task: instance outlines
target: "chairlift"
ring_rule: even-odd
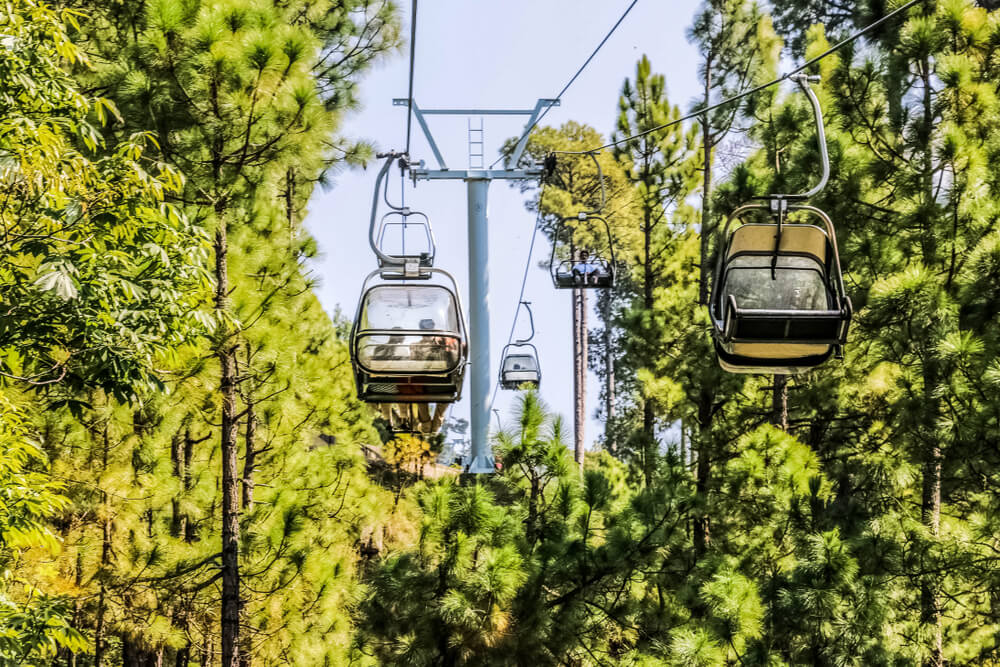
[[[586,288],[606,289],[613,287],[615,278],[615,262],[614,247],[609,224],[602,216],[582,212],[578,216],[562,218],[557,224],[553,236],[552,252],[550,259],[550,273],[555,287],[559,289]]]
[[[384,214],[379,224],[376,244],[385,255],[401,258],[405,261],[415,261],[421,269],[433,267],[436,247],[432,229],[426,214],[405,209],[391,211]],[[385,262],[379,257],[379,266],[386,266]]]
[[[552,238],[552,248],[549,267],[554,286],[558,289],[591,288],[604,289],[613,287],[615,276],[615,264],[614,245],[610,225],[601,214],[606,204],[606,195],[603,172],[595,153],[588,154],[596,165],[601,196],[599,205],[595,210],[581,212],[574,216],[563,217],[556,224]],[[551,155],[545,162],[550,173],[556,165]]]
[[[363,401],[374,403],[450,403],[460,399],[468,353],[467,336],[456,283],[450,274],[439,268],[427,269],[426,282],[402,282],[397,278],[387,278],[378,269],[366,278],[351,335],[351,350],[358,396]],[[437,276],[445,278],[444,284],[429,282]]]
[[[447,404],[460,399],[468,355],[468,343],[457,283],[447,271],[427,265],[418,254],[389,254],[381,248],[384,231],[376,234],[376,219],[380,186],[397,154],[392,152],[377,176],[369,234],[370,245],[381,267],[368,274],[363,284],[351,333],[350,348],[358,396],[364,402],[386,404]],[[427,226],[431,250],[429,257],[433,259],[433,238]],[[436,420],[425,413],[419,421],[430,422]]]
[[[830,169],[821,110],[816,96],[807,83],[813,79],[803,76],[794,78],[809,98],[815,114],[823,168],[822,179],[812,190],[798,195],[769,195],[767,203],[748,203],[733,211],[720,231],[718,254],[709,305],[715,347],[720,366],[734,373],[795,374],[814,368],[834,355],[841,357],[853,312],[851,301],[845,292],[834,225],[826,212],[805,203],[793,203],[817,195],[827,184]],[[752,213],[768,213],[771,222],[747,219]]]
[[[528,313],[531,326],[531,333],[527,338],[518,340],[505,346],[501,354],[500,377],[500,386],[506,390],[514,390],[528,388],[535,389],[539,388],[541,376],[538,353],[536,347],[530,343],[534,336],[535,332],[532,312],[530,308],[530,302],[520,302],[519,307],[523,305]]]
[[[384,277],[401,279],[420,278],[433,266],[436,247],[432,228],[426,215],[403,206],[396,206],[389,201],[387,172],[398,158],[401,169],[408,168],[407,156],[392,152],[384,155],[387,159],[377,175],[372,204],[369,229],[369,244],[376,257]],[[387,206],[391,209],[376,223],[379,204],[380,191]]]

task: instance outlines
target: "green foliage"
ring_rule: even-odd
[[[556,219],[598,206],[602,186],[622,268],[619,289],[599,300],[604,330],[591,361],[618,399],[602,452],[589,453],[582,472],[569,458],[564,422],[528,391],[495,439],[501,473],[477,483],[458,477],[383,490],[368,477],[359,449],[380,443],[369,409],[354,400],[343,326],[322,312],[303,262],[316,248],[300,224],[312,189],[336,163],[365,158],[368,147],[330,138],[356,100],[357,75],[399,40],[394,6],[351,1],[70,3],[79,13],[58,13],[24,0],[0,14],[6,47],[0,54],[0,219],[8,236],[0,272],[0,566],[0,664],[206,664],[219,636],[221,407],[231,397],[237,441],[241,652],[260,664],[565,665],[994,664],[1000,654],[998,457],[1000,362],[1000,239],[997,234],[1000,100],[995,89],[1000,21],[970,0],[931,2],[818,65],[833,171],[829,187],[814,203],[832,213],[856,315],[846,359],[789,380],[787,433],[776,426],[772,380],[724,375],[714,361],[705,310],[697,305],[708,235],[725,212],[754,194],[801,190],[814,181],[818,155],[806,101],[773,89],[711,115],[706,125],[653,129],[681,115],[646,57],[622,86],[613,138],[651,131],[598,156],[561,156],[548,183],[529,202],[551,237]],[[760,6],[740,0],[711,0],[690,32],[701,48],[706,103],[773,76],[781,46]],[[883,15],[889,6],[797,1],[773,9],[793,54],[810,57],[828,49],[827,33]],[[531,134],[526,160],[605,143],[598,130],[571,122]],[[391,463],[425,462],[435,450],[420,439],[401,438],[383,450]],[[713,177],[713,149],[744,124],[743,154]],[[220,357],[234,362],[232,395],[221,388]],[[229,283],[209,304],[208,269]],[[597,244],[594,232],[578,224],[577,245]],[[205,252],[213,232],[216,266]],[[79,91],[103,90],[112,103]]]
[[[521,572],[503,637],[493,627],[472,641],[450,629],[446,645],[423,644],[415,664],[833,665],[992,664],[998,659],[997,456],[1000,317],[996,174],[987,167],[997,155],[996,16],[968,0],[924,4],[817,66],[833,170],[829,187],[812,202],[832,214],[856,316],[845,359],[788,380],[788,433],[772,425],[781,403],[770,378],[725,376],[714,361],[704,309],[697,306],[702,242],[724,213],[757,194],[806,190],[815,181],[818,154],[809,106],[801,95],[772,90],[713,114],[700,140],[681,126],[625,142],[616,155],[619,169],[604,168],[609,191],[628,213],[615,221],[615,236],[630,266],[621,289],[600,303],[615,351],[616,434],[608,439],[609,450],[589,457],[581,479],[567,463],[558,420],[545,415],[539,398],[529,393],[498,438],[505,466],[485,515],[514,517]],[[745,2],[708,2],[691,32],[702,48],[711,101],[773,76],[779,45],[761,8]],[[822,27],[807,27],[812,17],[829,18],[828,32],[877,19],[896,5],[802,2],[774,8],[793,53],[812,58],[830,47]],[[680,115],[666,100],[664,83],[644,58],[623,88],[616,137],[630,136]],[[690,154],[716,146],[738,120],[749,127],[739,164],[729,164],[718,187],[706,177],[700,228],[693,208],[694,168],[713,165]],[[568,162],[535,204],[548,216],[587,206],[595,186],[593,164]],[[435,599],[437,579],[413,549],[403,551],[375,575],[407,586],[422,577],[420,600]],[[536,154],[591,145],[579,125],[538,131],[529,143]],[[420,620],[403,606],[395,636],[411,636]],[[388,642],[362,619],[361,647]],[[590,362],[604,373],[606,346]],[[442,503],[424,503],[425,516],[440,510]],[[480,540],[492,535],[480,522]]]
[[[63,485],[53,481],[42,466],[46,463],[44,453],[31,438],[31,432],[24,415],[6,396],[0,395],[0,563],[4,569],[0,584],[0,665],[44,665],[60,650],[87,651],[89,643],[71,623],[72,615],[71,603],[66,597],[49,595],[38,590],[30,574],[32,567],[30,549],[50,558],[59,552],[59,540],[48,521],[68,507],[69,501],[63,494]]]
[[[31,572],[43,606],[11,608],[10,645],[63,661],[87,648],[78,642],[29,638],[27,628],[49,623],[56,637],[65,593],[73,597],[72,618],[93,637],[94,663],[203,662],[218,648],[221,376],[212,358],[222,351],[236,362],[235,406],[242,593],[241,650],[260,664],[338,664],[348,648],[352,628],[344,607],[354,598],[356,550],[363,539],[395,539],[384,528],[392,495],[370,484],[358,446],[376,439],[368,410],[353,398],[346,346],[315,297],[305,261],[316,249],[301,223],[312,188],[333,165],[367,157],[368,149],[333,137],[343,112],[355,103],[357,76],[399,39],[395,6],[359,2],[72,2],[58,14],[27,0],[7,6],[0,32],[15,34],[0,56],[6,220],[0,355],[8,386],[50,383],[45,399],[21,395],[57,478],[69,480],[56,525],[38,524],[65,545],[57,559]],[[31,507],[28,491],[11,510],[9,534],[33,535],[17,519]],[[211,276],[226,284],[212,304]],[[78,90],[99,90],[113,101],[87,97]]]
[[[0,221],[5,239],[0,264],[0,299],[5,304],[0,317],[0,375],[6,383],[42,386],[58,382],[76,392],[95,385],[106,389],[122,400],[135,400],[140,392],[160,386],[155,364],[203,328],[197,310],[201,288],[206,286],[204,237],[164,197],[182,187],[182,175],[148,155],[154,139],[143,131],[110,143],[101,136],[99,125],[119,114],[110,101],[82,95],[62,66],[88,66],[81,50],[68,39],[62,18],[75,19],[72,13],[59,14],[33,2],[13,2],[0,16],[0,31],[7,36],[0,54],[0,154]]]

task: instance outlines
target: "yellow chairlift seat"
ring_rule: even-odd
[[[730,372],[795,374],[813,368],[839,352],[845,342],[852,314],[850,300],[845,296],[832,223],[822,211],[806,205],[792,205],[789,210],[802,211],[821,220],[825,227],[799,223],[745,223],[736,228],[729,236],[718,261],[710,305],[716,349],[721,366]],[[740,208],[729,222],[752,209],[766,209],[764,205],[751,204]]]

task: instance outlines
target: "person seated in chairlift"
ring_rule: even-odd
[[[401,348],[406,347],[403,345],[405,338],[401,335],[390,335],[385,344],[381,344],[376,347],[372,356],[373,360],[380,360],[384,361],[391,360],[399,360],[404,352]],[[397,326],[392,328],[395,330],[401,329]]]
[[[577,284],[586,284],[589,282],[596,285],[602,271],[602,267],[599,263],[591,262],[589,258],[589,252],[582,249],[579,253],[579,260],[572,268],[572,272],[574,280]]]
[[[418,353],[419,358],[427,360],[436,360],[442,357],[450,359],[457,350],[458,342],[453,338],[446,336],[428,336],[423,342],[419,343],[420,350]],[[425,318],[420,321],[419,326],[422,331],[433,331],[437,328],[434,320],[430,318]]]

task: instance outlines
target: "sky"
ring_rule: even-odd
[[[628,0],[425,0],[418,5],[414,98],[421,108],[472,108],[531,109],[539,98],[555,97],[626,9]],[[698,53],[685,37],[699,3],[695,0],[641,0],[542,124],[556,126],[571,120],[589,124],[606,136],[614,129],[619,94],[625,78],[634,78],[636,61],[644,54],[650,58],[654,72],[665,74],[669,100],[687,110],[697,94]],[[373,160],[366,168],[339,173],[332,187],[314,193],[305,224],[318,241],[321,255],[311,266],[320,283],[318,296],[331,315],[338,309],[353,319],[364,277],[377,266],[367,240],[374,180],[380,164]],[[489,192],[491,374],[495,376],[517,307],[519,290],[535,219],[525,208],[527,196],[504,181],[494,181]],[[524,296],[533,305],[542,377],[540,396],[569,421],[573,414],[572,313],[571,290],[554,290],[547,270],[538,266],[548,255],[549,243],[539,234]],[[380,150],[405,148],[406,107],[394,107],[391,99],[407,97],[408,43],[398,52],[387,57],[359,81],[361,106],[344,120],[341,136],[370,141]],[[461,181],[406,182],[405,203],[429,216],[437,241],[436,265],[456,275],[468,311],[467,208],[465,183]],[[468,126],[478,126],[480,117],[436,116],[427,120],[449,167],[468,168]],[[486,164],[493,162],[503,141],[522,132],[524,117],[483,117]],[[604,431],[597,418],[600,385],[593,373],[588,380],[586,442],[591,448]],[[433,155],[414,121],[410,154],[434,166]],[[494,405],[506,423],[516,393],[500,390]],[[452,408],[451,416],[468,419],[468,374],[464,398]],[[404,34],[409,36],[410,1],[399,0],[400,11],[406,19]],[[398,202],[401,184],[396,169],[390,192]],[[528,335],[527,319],[522,314],[515,338]]]

